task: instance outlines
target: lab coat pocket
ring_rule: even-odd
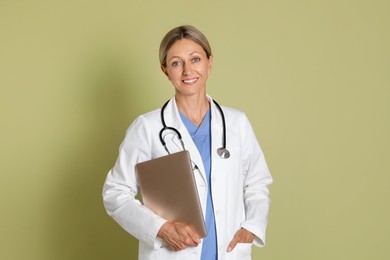
[[[235,248],[231,251],[229,260],[230,259],[245,260],[251,260],[251,251],[252,243],[237,243]]]

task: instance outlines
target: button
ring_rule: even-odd
[[[220,215],[221,213],[221,211],[220,210],[216,210],[215,214],[216,212],[216,215]]]

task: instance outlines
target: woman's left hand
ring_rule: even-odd
[[[241,230],[238,230],[229,244],[227,250],[227,252],[231,252],[235,247],[237,243],[252,243],[255,237],[255,235],[249,231],[243,228],[239,229]]]

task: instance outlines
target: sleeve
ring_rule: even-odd
[[[268,213],[270,204],[269,191],[269,187],[273,181],[271,176],[263,153],[261,149],[251,126],[246,116],[244,114],[242,125],[243,132],[241,133],[243,152],[242,161],[242,165],[245,176],[246,175],[243,188],[244,192],[244,197],[246,220],[242,223],[241,227],[246,229],[256,235],[254,242],[255,245],[262,247],[265,245],[266,230],[268,219]]]
[[[103,200],[106,211],[123,229],[139,240],[145,242],[155,249],[161,247],[162,241],[157,235],[158,231],[166,221],[141,204],[141,202],[135,197],[138,193],[138,186],[135,171],[135,164],[147,160],[151,158],[151,135],[143,118],[139,116],[132,124],[127,131],[126,136],[120,147],[118,158],[114,166],[109,172],[105,181],[103,189]]]

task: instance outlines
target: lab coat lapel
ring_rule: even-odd
[[[196,146],[181,119],[176,104],[175,97],[173,97],[167,106],[164,115],[167,126],[175,127],[181,134],[183,143],[184,143],[185,149],[189,151],[192,160],[197,166],[206,186],[207,184],[205,170],[201,156]],[[181,144],[179,138],[174,138],[173,141],[175,145],[181,148]]]

